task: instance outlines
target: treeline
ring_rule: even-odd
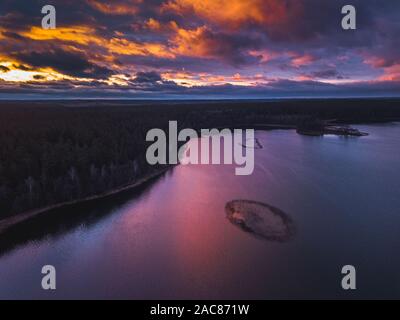
[[[400,105],[398,100],[317,100],[313,101],[255,102],[214,102],[150,103],[110,102],[109,106],[95,102],[0,102],[0,219],[29,210],[61,202],[83,198],[108,191],[132,183],[159,169],[148,165],[145,159],[145,153],[148,145],[145,140],[148,130],[155,128],[168,129],[168,121],[177,120],[180,128],[190,127],[194,129],[241,125],[247,125],[263,123],[296,124],[301,123],[305,118],[328,119],[334,118],[344,121],[369,121],[396,117],[400,118]]]
[[[31,106],[14,104],[0,107],[0,218],[32,209],[42,207],[61,202],[79,199],[104,192],[132,183],[158,168],[148,166],[145,160],[146,143],[145,137],[148,130],[155,127],[168,128],[168,120],[167,115],[158,115],[145,110],[136,110],[128,108],[68,108],[56,106]]]

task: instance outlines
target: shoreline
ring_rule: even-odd
[[[42,214],[49,212],[53,210],[60,209],[75,205],[105,198],[127,191],[140,186],[149,181],[160,176],[175,166],[167,166],[147,176],[142,178],[131,184],[120,187],[103,193],[90,196],[80,199],[67,201],[28,211],[0,220],[0,235],[11,227],[34,218]]]

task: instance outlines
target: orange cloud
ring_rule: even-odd
[[[127,4],[125,3],[106,3],[96,0],[87,0],[87,3],[95,9],[103,13],[113,15],[127,15],[131,14],[132,15],[138,13],[139,9],[137,5],[143,2],[143,0],[134,0]]]
[[[386,59],[382,57],[370,55],[366,53],[364,53],[364,63],[373,67],[379,69],[383,70],[383,75],[377,79],[380,81],[400,81],[400,64],[395,61],[391,61]]]
[[[379,78],[379,80],[384,81],[400,81],[400,64],[396,64],[389,67],[385,68],[384,69],[384,75]]]
[[[172,41],[174,47],[173,51],[180,55],[198,57],[203,57],[210,56],[210,47],[205,35],[207,31],[207,27],[203,26],[193,30],[178,29],[175,37]]]
[[[161,30],[162,26],[161,26],[160,22],[159,22],[156,20],[152,18],[150,18],[150,19],[146,21],[145,26],[149,29],[154,31],[158,31]]]
[[[252,56],[260,59],[260,62],[265,63],[279,56],[279,53],[267,50],[252,50],[247,53]]]
[[[375,56],[368,56],[367,54],[364,60],[364,64],[365,63],[369,65],[370,65],[375,68],[381,68],[386,66],[387,65],[387,61],[384,58]]]
[[[250,22],[262,24],[272,24],[279,23],[287,18],[286,11],[286,7],[284,1],[278,0],[193,0],[172,0],[164,5],[163,10],[168,10],[183,15],[193,11],[197,15],[210,21],[235,27],[237,27],[244,23]]]
[[[305,54],[307,55],[296,56],[293,58],[291,62],[292,66],[297,67],[305,66],[310,64],[316,60],[316,58],[309,54]]]
[[[95,36],[95,30],[92,28],[84,26],[72,26],[70,27],[59,27],[55,29],[46,30],[39,27],[32,27],[29,31],[21,32],[20,35],[33,40],[39,41],[58,40],[62,41],[73,42],[83,45],[87,45],[90,43],[96,43],[98,44],[102,42],[101,38]]]
[[[203,58],[216,58],[220,57],[230,49],[223,47],[227,44],[222,43],[220,38],[216,37],[208,27],[204,26],[194,29],[189,29],[175,28],[175,35],[170,41],[171,51],[178,56],[183,56]]]
[[[94,44],[109,51],[111,53],[115,53],[123,55],[139,55],[143,56],[150,55],[166,58],[173,58],[176,56],[169,51],[167,47],[161,44],[155,43],[139,43],[120,38],[105,39],[95,34],[95,30],[93,28],[82,26],[75,26],[71,27],[62,27],[48,31],[38,27],[33,27],[28,31],[20,33],[21,35],[27,38],[38,41],[43,41],[56,40],[78,44],[87,46],[91,44]]]
[[[146,56],[150,55],[159,57],[164,58],[175,58],[175,55],[169,51],[167,47],[161,44],[155,43],[138,43],[124,39],[116,38],[112,38],[107,45],[107,49],[111,52],[123,55],[135,55]]]

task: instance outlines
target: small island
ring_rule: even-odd
[[[291,240],[295,233],[294,225],[290,217],[280,209],[261,202],[246,200],[234,200],[227,203],[225,207],[226,214],[228,219],[233,225],[237,226],[244,231],[251,234],[257,238],[269,241],[284,242]]]
[[[368,136],[368,133],[362,132],[357,129],[353,128],[348,125],[343,125],[335,124],[333,120],[329,120],[325,121],[317,119],[305,119],[297,126],[296,130],[298,134],[309,136],[322,136],[326,134],[332,135],[345,136],[352,136],[357,137]]]

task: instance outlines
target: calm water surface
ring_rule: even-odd
[[[82,205],[55,213],[19,227],[0,239],[0,298],[120,298],[161,299],[166,298],[237,299],[298,298],[400,298],[400,124],[395,124],[355,126],[371,135],[363,138],[344,138],[329,136],[323,138],[299,136],[293,131],[256,132],[264,148],[256,151],[256,166],[254,174],[248,177],[236,177],[232,166],[180,166],[140,190],[127,195],[89,205]],[[289,215],[296,225],[297,233],[291,241],[284,243],[269,242],[258,239],[234,226],[227,220],[224,209],[226,202],[235,199],[246,199],[264,202],[282,209]],[[341,267],[347,263],[357,267],[357,290],[352,292],[341,291]],[[41,289],[41,267],[48,263],[57,268],[57,291],[46,292]]]

